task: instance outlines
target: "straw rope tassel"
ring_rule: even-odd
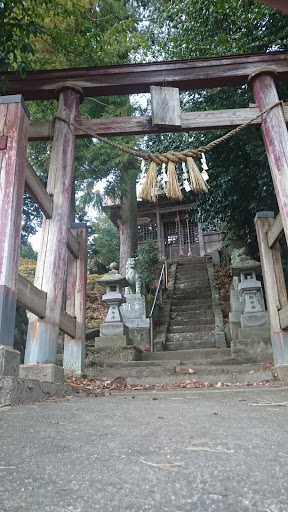
[[[191,157],[187,157],[187,163],[189,171],[190,180],[192,185],[193,190],[197,193],[206,192],[208,192],[208,187],[199,170],[193,158]]]
[[[168,161],[168,179],[167,190],[166,194],[168,198],[182,200],[183,197],[179,186],[176,170],[175,165],[172,161]]]
[[[143,185],[142,191],[140,192],[139,197],[140,198],[149,201],[156,202],[157,198],[156,180],[157,174],[157,165],[156,163],[152,161],[150,165],[148,170],[146,179]]]

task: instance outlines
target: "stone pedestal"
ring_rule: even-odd
[[[145,297],[139,294],[125,294],[126,302],[120,308],[121,314],[124,322],[126,326],[134,328],[139,327],[149,327],[149,320],[146,316],[146,308]]]
[[[9,376],[18,377],[19,375],[20,357],[20,353],[8,346],[0,345],[0,377],[5,377]]]
[[[150,327],[149,318],[146,318],[146,308],[145,297],[139,294],[125,294],[126,302],[121,305],[120,309],[123,321],[128,330],[129,335],[129,339],[131,339],[135,345],[139,347],[143,345],[150,345]]]
[[[19,376],[24,379],[28,379],[35,380],[44,381],[63,384],[64,382],[64,368],[53,364],[39,364],[26,364],[20,366]]]
[[[108,336],[109,335],[101,337],[95,338],[95,348],[100,349],[100,348],[113,347],[126,347],[127,343],[127,340],[126,335]]]

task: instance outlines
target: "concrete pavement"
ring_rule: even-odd
[[[288,406],[276,405],[288,402],[288,388],[263,387],[259,388],[173,390],[169,391],[139,391],[121,392],[101,397],[77,397],[53,400],[26,405],[0,408],[0,512],[94,512],[144,511],[163,512],[251,512],[286,512],[288,508]]]

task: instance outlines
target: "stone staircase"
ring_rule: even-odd
[[[147,386],[165,384],[169,386],[189,382],[206,383],[226,385],[242,385],[246,382],[250,385],[267,382],[275,384],[277,377],[273,368],[269,369],[262,363],[256,363],[250,359],[243,359],[232,357],[230,348],[217,346],[215,331],[215,324],[212,303],[212,296],[205,258],[192,257],[179,260],[176,272],[168,326],[166,336],[164,351],[142,353],[142,361],[110,361],[98,367],[86,368],[88,377],[100,380],[112,380],[118,377],[125,377],[127,384],[143,385]]]
[[[206,348],[215,347],[215,337],[214,333],[215,327],[214,317],[212,307],[212,298],[205,258],[195,257],[187,259],[183,259],[179,261],[176,272],[174,290],[172,301],[169,326],[166,338],[166,351],[190,350],[201,348]]]

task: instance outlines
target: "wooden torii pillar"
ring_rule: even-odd
[[[53,211],[51,219],[44,219],[42,227],[42,242],[38,257],[34,284],[40,289],[47,293],[46,312],[45,318],[41,319],[29,313],[29,322],[25,358],[25,365],[33,366],[37,363],[48,364],[56,364],[56,356],[60,317],[65,279],[67,237],[69,220],[70,203],[73,179],[75,146],[75,131],[74,127],[56,118],[47,187],[47,192],[53,196]],[[74,123],[78,115],[79,104],[82,97],[82,90],[72,83],[63,83],[58,86],[55,93],[59,95],[57,115],[64,118]],[[62,376],[52,375],[51,380],[61,380]],[[25,375],[28,376],[26,366]],[[30,374],[33,375],[33,367]]]
[[[269,163],[280,213],[282,219],[285,236],[288,244],[288,135],[282,106],[279,104],[262,116],[262,121],[261,128]],[[274,276],[265,275],[265,269],[268,273],[273,268],[272,263],[269,268],[266,263],[271,255],[262,254],[265,247],[263,243],[263,237],[267,236],[267,230],[269,227],[269,219],[258,216],[256,223],[258,242],[260,249],[261,261],[263,269],[264,281],[266,285],[266,295],[275,299],[267,301],[271,323],[271,337],[273,350],[274,360],[277,366],[288,365],[288,332],[281,329],[279,322],[278,316],[275,312],[279,309],[277,287],[271,284],[275,280]],[[275,79],[277,79],[277,73],[273,68],[265,67],[257,70],[249,76],[248,83],[253,92],[255,100],[258,106],[260,111],[262,111],[280,101],[275,84]]]
[[[16,306],[18,271],[18,261],[20,245],[21,225],[23,199],[25,180],[26,156],[28,138],[29,112],[21,95],[0,97],[0,345],[13,349]]]

